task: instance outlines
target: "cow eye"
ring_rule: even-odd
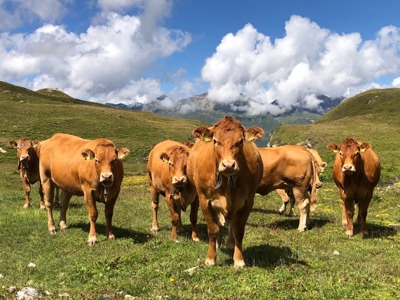
[[[344,152],[340,151],[339,152],[340,157],[343,157],[343,153]]]
[[[95,161],[96,163],[100,163],[100,160],[96,158],[95,157]]]

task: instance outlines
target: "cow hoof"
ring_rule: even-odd
[[[68,228],[67,224],[63,221],[61,223],[60,221],[59,227],[60,225],[60,230],[64,230],[68,229]]]
[[[29,208],[30,206],[30,204],[26,204],[22,207],[25,209]]]
[[[298,230],[299,232],[303,232],[307,231],[307,227],[299,227]]]
[[[208,266],[215,266],[215,259],[206,258],[205,265]]]
[[[245,267],[245,262],[242,260],[237,260],[239,261],[235,261],[234,264],[234,268],[237,269],[241,269]]]
[[[346,236],[350,238],[352,238],[354,234],[353,235],[353,231],[349,230],[346,231]]]
[[[108,237],[108,240],[116,240],[116,238],[114,234],[110,234]]]
[[[361,235],[362,238],[364,239],[369,237],[369,233],[367,232],[362,232]]]
[[[197,242],[199,242],[200,241],[198,237],[192,237],[192,241]]]
[[[157,226],[153,226],[151,227],[151,231],[153,234],[157,234],[159,230],[159,227]]]
[[[56,230],[55,227],[52,227],[48,229],[50,234],[52,235],[56,234]]]

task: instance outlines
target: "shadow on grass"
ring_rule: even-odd
[[[135,243],[142,244],[147,242],[153,238],[152,234],[146,232],[146,233],[128,229],[119,227],[113,226],[113,231],[116,237],[116,239],[122,239],[124,238],[129,239],[133,239]],[[71,224],[70,223],[69,228],[78,228],[87,233],[88,235],[90,226],[89,223],[79,222],[80,223]],[[105,235],[106,229],[106,228],[105,224],[101,224],[97,223],[96,226],[96,230],[97,234],[101,234]]]
[[[369,234],[369,236],[365,238],[368,239],[373,239],[388,238],[388,237],[396,235],[398,233],[394,229],[389,227],[375,224],[368,223],[368,219],[367,221],[367,226]],[[354,223],[354,236],[361,235],[360,226],[358,223]],[[343,235],[345,232],[345,227],[342,226],[343,230]]]
[[[294,264],[298,264],[308,266],[306,262],[298,259],[296,254],[292,252],[289,247],[278,247],[265,244],[266,245],[261,245],[249,247],[244,248],[244,255],[246,266],[253,266],[265,268],[268,268],[280,266],[289,266]],[[231,249],[222,248],[221,250],[233,257],[233,250]],[[224,264],[233,264],[233,260],[232,259],[224,261]]]

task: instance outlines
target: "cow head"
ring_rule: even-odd
[[[123,158],[129,154],[129,150],[126,148],[122,148],[118,150],[115,147],[112,143],[100,143],[93,149],[95,150],[87,149],[83,150],[81,154],[86,160],[90,161],[94,160],[96,172],[99,177],[99,182],[105,187],[109,187],[113,184],[114,180],[114,174],[117,161]]]
[[[37,141],[31,141],[30,139],[26,138],[22,138],[17,141],[9,141],[9,144],[14,147],[17,151],[18,163],[18,169],[22,169],[20,168],[27,169],[29,168],[29,164],[33,154],[34,156],[34,147],[36,147],[39,142]]]
[[[247,130],[243,128],[240,122],[227,115],[210,128],[200,127],[193,131],[193,136],[206,142],[212,142],[214,146],[215,159],[217,167],[217,172],[227,177],[233,176],[239,171],[240,163],[244,156],[243,151],[243,146],[245,142],[253,141],[263,136],[264,132],[260,127],[254,126]]]
[[[187,178],[186,171],[187,161],[189,153],[184,147],[178,146],[173,148],[173,150],[168,154],[164,152],[160,156],[161,160],[168,164],[169,170],[169,174],[173,185],[176,190],[182,192],[187,182]]]
[[[333,144],[333,143],[328,145],[327,148],[338,155],[340,159],[342,172],[345,174],[352,174],[356,172],[358,164],[361,158],[361,153],[365,151],[370,148],[370,144],[365,142],[360,144],[352,138],[348,138],[339,145]]]

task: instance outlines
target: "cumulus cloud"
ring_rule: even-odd
[[[169,56],[176,52],[181,51],[191,42],[191,34],[178,30],[171,30],[157,25],[157,21],[164,17],[164,13],[156,11],[169,7],[170,2],[161,0],[137,1],[110,1],[102,0],[102,5],[109,7],[140,4],[144,6],[142,14],[136,16],[124,15],[114,12],[108,12],[103,23],[90,26],[85,32],[78,34],[68,31],[65,27],[56,25],[44,25],[27,34],[14,34],[7,32],[0,34],[0,77],[4,80],[18,83],[25,82],[25,86],[30,87],[34,90],[47,87],[58,88],[68,93],[74,97],[101,102],[113,101],[124,102],[145,102],[156,94],[161,95],[159,78],[147,78],[143,74],[150,70],[158,59]],[[152,21],[147,21],[148,15],[155,17]]]
[[[65,3],[69,1],[51,0],[0,0],[0,30],[7,30],[16,28],[24,22],[32,22],[38,20],[48,22],[52,22],[62,17],[66,12]]]
[[[358,91],[381,76],[392,75],[400,71],[400,29],[393,26],[384,27],[377,34],[375,40],[363,41],[359,33],[338,34],[320,27],[309,19],[298,16],[292,16],[285,26],[286,35],[273,41],[269,37],[257,31],[251,24],[247,24],[235,34],[230,33],[225,36],[217,47],[215,53],[207,59],[202,69],[202,78],[210,84],[209,98],[217,102],[233,102],[242,93],[256,100],[251,104],[250,113],[268,112],[278,114],[300,106],[310,108],[317,107],[320,102],[316,97],[321,94],[333,97],[350,96],[351,91]]]

